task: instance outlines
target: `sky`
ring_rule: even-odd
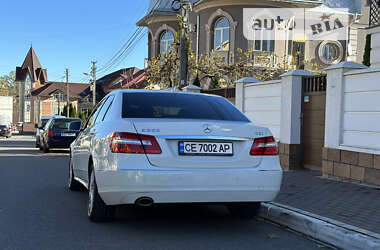
[[[128,39],[136,29],[136,21],[143,17],[148,8],[149,0],[67,0],[63,1],[51,0],[20,0],[16,1],[8,0],[2,0],[0,7],[0,76],[7,74],[18,66],[21,66],[31,44],[37,55],[43,68],[47,69],[49,81],[63,81],[66,67],[70,70],[69,81],[74,82],[87,81],[84,72],[89,72],[91,68],[91,61],[97,61],[98,68],[106,64]],[[121,64],[114,68],[109,73],[121,68],[135,66],[143,69],[144,60],[147,56],[147,35],[143,39],[133,51]]]

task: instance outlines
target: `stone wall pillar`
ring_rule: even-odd
[[[191,84],[183,88],[184,92],[200,93],[202,89],[199,87]]]
[[[313,74],[304,70],[294,70],[281,75],[282,84],[281,110],[280,146],[279,144],[280,152],[280,157],[281,165],[284,170],[291,170],[303,168],[301,141],[301,115],[302,111],[301,107],[302,101],[302,80],[304,76],[312,76]]]

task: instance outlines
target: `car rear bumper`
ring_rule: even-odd
[[[53,140],[51,138],[48,142],[48,147],[51,148],[70,148],[71,143],[76,139],[74,138],[68,140],[67,139],[65,140]]]
[[[282,171],[259,171],[255,169],[240,169],[238,170],[199,170],[201,171],[181,170],[166,171],[158,170],[130,170],[108,171],[96,171],[95,175],[96,177],[99,194],[107,205],[132,204],[140,197],[149,197],[153,199],[155,203],[217,203],[240,202],[265,202],[274,200],[280,189],[282,178]]]

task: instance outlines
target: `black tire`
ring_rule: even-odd
[[[99,194],[98,193],[96,181],[94,171],[91,171],[89,180],[88,189],[89,196],[88,201],[88,217],[91,221],[96,222],[104,222],[109,220],[113,218],[114,211],[114,207],[112,206],[107,206],[101,198]]]
[[[261,204],[260,202],[254,202],[250,203],[244,203],[228,204],[227,207],[231,215],[236,218],[247,219],[251,219],[255,217],[259,212]]]
[[[43,146],[43,152],[45,153],[49,153],[50,151],[49,147],[44,143]]]
[[[71,191],[82,191],[83,189],[82,185],[76,179],[75,181],[74,175],[72,163],[71,159],[70,158],[69,167],[69,173],[68,182],[68,186]]]

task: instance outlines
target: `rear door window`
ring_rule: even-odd
[[[114,96],[110,96],[105,102],[100,111],[96,119],[95,124],[99,123],[99,122],[103,121],[104,118],[110,106],[111,105],[114,98]]]
[[[124,93],[123,97],[122,118],[142,118],[189,119],[212,120],[239,121],[250,122],[241,112],[225,99],[217,96],[200,95],[173,93],[153,93]]]

